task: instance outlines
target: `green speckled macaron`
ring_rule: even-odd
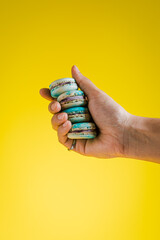
[[[69,119],[72,123],[81,122],[87,122],[91,121],[91,116],[87,107],[72,107],[74,108],[69,108],[62,111],[62,112],[66,112],[68,115],[68,121]]]
[[[78,89],[78,85],[76,83],[75,79],[71,78],[61,78],[63,79],[59,79],[54,81],[49,85],[49,89],[52,97],[55,98],[56,98],[64,92],[66,92],[70,90],[76,90]]]
[[[81,123],[77,123],[73,124],[71,129],[70,130],[68,134],[68,138],[73,139],[92,139],[96,137],[97,133],[96,129],[96,125],[92,122],[85,122]]]
[[[85,106],[87,105],[87,101],[86,96],[85,96],[83,91],[79,90],[70,90],[72,91],[68,91],[61,94],[57,99],[57,101],[61,104],[61,108],[64,109],[70,108],[72,107]]]

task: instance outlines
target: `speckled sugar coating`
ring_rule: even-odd
[[[77,123],[73,124],[71,129],[68,134],[68,138],[73,139],[92,139],[96,137],[97,133],[96,129],[96,125],[92,122],[84,122],[82,123]]]
[[[78,89],[78,85],[76,83],[75,79],[71,78],[61,78],[63,79],[59,79],[54,81],[49,85],[49,89],[52,97],[55,98],[56,98],[63,93],[71,90],[76,90]]]
[[[81,122],[87,122],[91,121],[91,116],[87,107],[72,107],[74,108],[69,108],[62,111],[62,112],[66,112],[68,115],[68,121],[69,119],[72,123]]]
[[[81,106],[86,106],[87,104],[86,96],[85,96],[83,91],[79,90],[71,90],[73,91],[68,91],[61,94],[57,99],[57,101],[61,104],[61,108],[63,109],[67,109],[72,107]]]

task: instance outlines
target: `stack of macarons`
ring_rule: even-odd
[[[70,130],[68,134],[68,138],[73,139],[91,139],[96,137],[97,133],[96,129],[96,125],[93,122],[92,118],[90,114],[87,106],[88,102],[86,97],[83,91],[79,90],[78,91],[78,86],[74,78],[63,78],[55,81],[50,84],[49,87],[50,93],[53,98],[57,98],[57,100],[61,105],[61,112],[66,112],[68,115],[68,120],[70,120],[72,124],[72,128]]]

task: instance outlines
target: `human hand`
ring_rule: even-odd
[[[83,139],[79,140],[76,140],[76,147],[72,150],[83,155],[96,157],[103,158],[124,157],[124,134],[130,114],[104,92],[96,87],[89,79],[82,75],[76,66],[73,66],[71,70],[72,76],[76,81],[79,86],[84,92],[88,99],[88,107],[93,119],[99,130],[98,136],[96,138],[87,140]],[[48,107],[49,111],[54,114],[51,121],[53,129],[57,131],[58,135],[59,142],[68,148],[70,148],[72,144],[73,140],[67,138],[67,134],[72,126],[71,122],[67,120],[67,113],[59,113],[61,109],[60,103],[51,97],[49,89],[43,87],[40,91],[41,96],[51,101]]]

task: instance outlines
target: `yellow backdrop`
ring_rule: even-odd
[[[74,64],[78,66],[80,71],[131,113],[136,115],[152,117],[160,117],[160,73],[159,69],[160,57],[160,0],[111,1],[99,0],[64,1],[38,0],[9,1],[1,0],[0,15],[0,27],[1,31],[0,42],[1,49],[0,76],[1,89],[0,98],[1,103],[0,148],[0,177],[1,181],[0,190],[0,240],[80,240],[136,240],[156,240],[160,239],[160,165],[153,163],[131,159],[112,159],[108,160],[85,157],[69,151],[58,142],[56,133],[51,126],[51,115],[48,111],[48,102],[40,97],[39,92],[40,87],[48,87],[51,82],[59,78],[71,77],[71,68]]]

